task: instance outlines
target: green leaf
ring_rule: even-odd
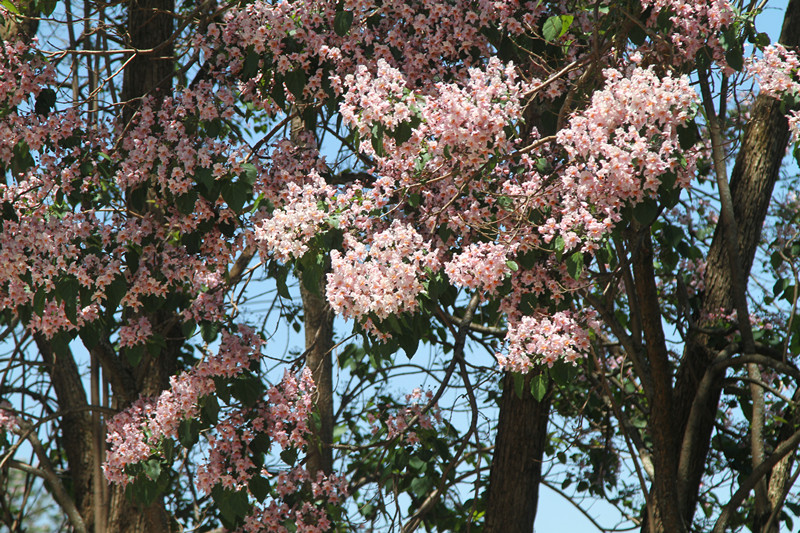
[[[550,42],[563,36],[567,32],[573,21],[574,17],[570,15],[555,15],[550,17],[546,20],[542,30],[545,41]]]
[[[710,49],[706,46],[699,49],[696,54],[696,62],[697,68],[701,71],[708,69],[711,64],[712,57]]]
[[[566,245],[564,238],[559,234],[554,240],[554,249],[556,253],[557,260],[560,260]]]
[[[231,383],[230,388],[231,394],[237,399],[246,407],[251,407],[263,396],[264,390],[264,386],[260,379],[254,375],[247,373],[237,378]]]
[[[175,203],[180,213],[186,215],[190,214],[194,211],[195,203],[198,197],[198,192],[192,189],[186,193],[175,198]]]
[[[145,345],[149,353],[154,357],[158,357],[163,349],[166,348],[166,342],[162,334],[154,333],[147,340]]]
[[[558,386],[566,386],[572,383],[578,372],[577,367],[570,363],[562,361],[556,361],[549,370],[549,375]]]
[[[771,39],[767,33],[761,32],[756,35],[755,40],[755,44],[760,47],[766,47],[771,43]]]
[[[301,66],[285,74],[284,81],[286,86],[296,99],[302,99],[304,89],[307,83],[307,75]]]
[[[428,493],[433,486],[433,482],[430,476],[423,476],[419,477],[415,477],[412,481],[410,487],[412,493],[418,497],[422,497],[428,494]]]
[[[437,230],[437,234],[445,244],[453,234],[453,232],[446,224],[442,224]]]
[[[270,440],[269,436],[265,433],[259,433],[254,437],[248,445],[251,451],[257,454],[264,454],[270,451]]]
[[[207,191],[211,191],[215,182],[215,180],[211,169],[203,167],[198,167],[195,172],[195,181],[199,184],[203,186]]]
[[[249,192],[250,186],[246,183],[237,181],[230,184],[226,187],[223,187],[222,194],[223,198],[228,205],[230,209],[237,213],[241,212],[249,196]]]
[[[161,464],[159,459],[153,458],[142,463],[142,467],[144,472],[149,479],[154,481],[158,479],[161,473]]]
[[[290,299],[291,297],[286,281],[286,277],[284,273],[284,275],[279,275],[275,277],[277,291],[280,297]]]
[[[519,270],[519,266],[518,265],[515,261],[511,260],[507,260],[506,262],[506,266],[513,272],[515,272]]]
[[[560,16],[555,15],[548,18],[545,22],[543,28],[543,35],[544,39],[548,42],[552,41],[558,37],[561,31],[562,26]]]
[[[196,324],[193,320],[189,320],[182,323],[181,328],[181,332],[184,338],[187,339],[191,338],[194,333],[196,329]]]
[[[16,15],[20,15],[21,13],[20,12],[14,4],[9,0],[1,0],[0,4],[10,12]]]
[[[33,310],[40,318],[43,314],[45,304],[46,296],[46,292],[42,287],[35,292],[33,300]]]
[[[644,44],[647,38],[647,34],[643,28],[638,25],[634,25],[629,32],[628,35],[629,40],[636,46],[640,46]]]
[[[398,336],[398,340],[400,345],[405,352],[408,359],[412,359],[418,348],[420,339],[416,335],[405,333]]]
[[[694,146],[697,142],[699,137],[698,128],[694,118],[684,124],[678,125],[677,130],[681,149],[687,150]]]
[[[299,266],[301,271],[301,281],[306,289],[315,294],[321,295],[320,281],[324,273],[325,256],[321,254],[312,251],[305,254],[300,260]]]
[[[133,346],[124,348],[126,358],[128,362],[131,366],[136,367],[140,364],[145,352],[145,344],[138,344]]]
[[[354,16],[352,11],[341,10],[336,12],[334,19],[334,29],[335,33],[341,37],[345,36],[351,28]]]
[[[181,419],[178,430],[178,438],[181,445],[185,448],[189,449],[199,440],[200,423],[196,418]]]
[[[213,342],[216,338],[218,334],[220,327],[219,323],[202,323],[201,326],[201,336],[205,343],[209,343]]]
[[[57,4],[57,0],[40,0],[37,5],[40,10],[42,14],[49,17],[54,11]]]
[[[210,424],[216,424],[218,419],[218,415],[220,410],[220,406],[215,396],[206,396],[202,407],[201,408],[201,413],[205,421]]]
[[[41,90],[35,101],[35,113],[42,115],[45,115],[54,109],[56,101],[56,92],[52,89],[46,88]]]
[[[273,86],[271,91],[271,95],[274,101],[281,109],[286,110],[286,98],[284,88],[284,77],[277,75],[273,81]]]
[[[542,372],[533,376],[531,380],[531,391],[532,395],[537,402],[540,402],[544,397],[546,393],[549,380],[548,375],[546,371],[542,371]]]
[[[85,347],[90,350],[96,346],[100,338],[97,326],[95,323],[88,324],[79,331],[79,335]]]
[[[584,257],[582,252],[577,251],[579,252],[575,252],[568,257],[566,261],[566,265],[568,273],[573,279],[578,279],[581,275],[584,265]]]
[[[205,122],[205,129],[208,136],[213,138],[218,137],[223,128],[223,123],[218,117],[209,121]]]
[[[284,463],[290,466],[294,466],[297,460],[298,454],[296,449],[292,448],[287,448],[281,452],[280,456]]]
[[[240,175],[240,180],[245,183],[251,186],[254,185],[257,179],[258,175],[257,169],[255,165],[251,163],[245,163],[241,165],[242,171]]]
[[[738,72],[742,72],[744,65],[744,54],[743,50],[741,46],[734,48],[732,48],[726,52],[725,57],[727,64],[733,69]]]
[[[106,300],[107,308],[111,311],[115,310],[127,291],[127,285],[123,276],[120,275],[115,277],[113,281],[106,287]]]
[[[130,207],[135,211],[140,212],[144,210],[146,204],[147,196],[147,188],[143,186],[139,186],[133,190],[128,190],[128,203]]]
[[[252,477],[248,483],[248,488],[257,501],[262,502],[264,501],[269,493],[269,483],[267,479],[257,474],[256,476]]]
[[[646,198],[645,200],[636,205],[633,209],[633,215],[636,220],[643,225],[648,225],[652,223],[658,215],[659,209],[658,203],[651,198]]]
[[[514,391],[518,399],[522,399],[522,396],[524,388],[525,376],[517,372],[512,373],[514,384]]]
[[[248,80],[256,76],[258,72],[258,67],[260,59],[259,54],[258,54],[251,50],[247,54],[244,61],[241,72],[242,79]]]
[[[238,525],[251,510],[246,491],[236,491],[223,488],[221,485],[216,485],[211,492],[212,497],[222,516],[230,525]]]
[[[524,293],[521,297],[519,306],[519,310],[526,316],[532,316],[535,312],[539,306],[539,302],[537,296],[532,293]]]
[[[399,124],[392,133],[392,137],[396,140],[397,147],[401,145],[409,140],[412,134],[413,130],[411,126],[410,122],[406,121]]]
[[[383,157],[385,154],[383,142],[384,130],[384,126],[380,123],[376,123],[372,128],[371,143],[373,148],[375,152],[378,157]]]

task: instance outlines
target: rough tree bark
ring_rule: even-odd
[[[532,532],[537,509],[542,467],[542,459],[547,441],[547,427],[552,391],[548,391],[541,401],[537,401],[530,392],[530,382],[533,372],[526,376],[522,397],[517,396],[514,385],[513,374],[506,372],[503,378],[503,389],[499,407],[499,417],[487,497],[484,532],[489,533],[528,533]]]
[[[759,96],[754,105],[731,176],[730,183],[735,218],[738,226],[739,255],[743,272],[747,278],[752,267],[763,224],[785,153],[789,137],[787,120],[780,110],[779,102],[771,97]],[[677,435],[689,435],[682,447],[675,447],[676,458],[685,455],[687,465],[678,476],[678,503],[685,524],[691,524],[695,512],[721,391],[719,378],[701,411],[704,415],[695,419],[691,427],[687,426],[692,405],[696,398],[699,384],[717,353],[714,349],[712,337],[697,329],[691,329],[675,379],[674,398],[674,417],[671,429]],[[700,316],[733,307],[731,269],[725,248],[722,229],[718,227],[709,250],[705,278],[705,291],[702,296]],[[800,0],[789,1],[779,42],[793,48],[800,45]],[[672,531],[658,523],[652,530],[646,520],[642,531]]]

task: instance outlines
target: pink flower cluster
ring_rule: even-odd
[[[6,401],[2,401],[0,404],[0,432],[5,431],[13,431],[17,426],[17,417],[11,409],[11,405]]]
[[[505,340],[508,345],[508,354],[497,353],[496,357],[502,369],[526,374],[537,363],[543,363],[552,366],[555,361],[562,360],[573,363],[582,357],[590,345],[589,336],[581,322],[575,313],[568,311],[561,311],[551,314],[539,314],[532,316],[524,316],[518,321],[510,322]]]
[[[0,108],[12,109],[27,101],[31,96],[37,97],[43,87],[53,82],[55,70],[37,54],[36,47],[36,41],[28,42],[19,40],[15,42],[2,41],[0,55]]]
[[[473,244],[466,247],[451,260],[444,265],[445,271],[452,283],[457,286],[473,289],[480,289],[489,294],[494,294],[505,278],[511,271],[507,263],[508,247],[489,242]]]
[[[181,420],[199,415],[199,400],[215,391],[213,378],[217,376],[232,377],[244,371],[251,361],[260,357],[260,349],[263,341],[250,329],[240,325],[238,336],[224,332],[218,353],[197,364],[194,368],[170,379],[170,388],[155,398],[141,398],[108,421],[107,440],[111,446],[103,468],[107,479],[113,483],[127,484],[131,480],[125,472],[126,466],[140,462],[152,455],[163,438],[177,438]]]
[[[119,330],[119,343],[120,347],[130,347],[136,345],[145,343],[152,333],[152,327],[150,321],[145,317],[139,317],[138,319],[130,320],[127,325],[121,326]]]
[[[334,189],[326,184],[323,178],[314,173],[308,183],[302,186],[289,181],[280,197],[283,206],[274,209],[269,215],[263,213],[255,222],[253,236],[263,259],[273,256],[283,262],[301,258],[308,250],[307,242],[320,232],[329,213],[322,208],[335,193]]]
[[[666,174],[675,176],[675,186],[687,186],[692,178],[701,152],[699,148],[681,150],[677,129],[692,118],[698,99],[687,77],[658,76],[652,69],[642,69],[637,67],[627,77],[612,69],[605,70],[606,86],[593,94],[589,107],[572,117],[568,127],[560,130],[556,137],[569,156],[569,163],[561,174],[563,196],[559,210],[561,216],[556,226],[545,225],[540,230],[544,236],[552,235],[560,227],[566,241],[568,232],[584,226],[593,237],[599,238],[609,229],[608,222],[618,220],[620,207],[629,202],[638,203],[646,197],[654,197]],[[604,225],[593,232],[589,222],[595,218]]]
[[[309,368],[305,368],[299,378],[287,370],[279,384],[270,388],[267,393],[268,402],[261,402],[253,410],[235,410],[215,426],[212,434],[208,435],[209,449],[209,459],[197,469],[197,488],[209,494],[212,488],[220,482],[226,489],[245,490],[246,483],[258,472],[246,447],[258,433],[268,434],[272,443],[276,443],[283,449],[290,447],[300,449],[306,445],[306,436],[311,432],[308,423],[313,407],[312,395],[316,391]],[[285,487],[286,493],[294,492],[295,488]],[[286,495],[279,490],[280,497]]]
[[[642,0],[642,9],[653,7],[652,13],[648,21],[648,26],[657,26],[659,14],[665,11],[670,14],[669,19],[673,25],[670,35],[674,50],[669,53],[675,64],[693,60],[698,50],[707,45],[712,49],[715,61],[724,65],[724,51],[716,36],[726,27],[734,21],[735,13],[728,0]]]
[[[788,50],[780,44],[773,44],[763,49],[763,56],[759,59],[748,61],[747,66],[748,72],[757,79],[762,92],[781,99],[785,94],[800,96],[800,59],[795,51]],[[789,122],[789,127],[792,134],[793,142],[800,142],[800,110],[789,110],[787,117]]]
[[[434,78],[446,79],[466,66],[478,65],[472,53],[477,50],[483,58],[493,53],[489,42],[479,29],[490,24],[517,34],[525,29],[514,16],[520,11],[527,14],[526,23],[536,25],[535,15],[544,11],[534,0],[521,4],[515,0],[480,0],[476,2],[461,0],[445,3],[434,0],[413,0],[406,2],[379,2],[375,0],[311,0],[303,2],[267,2],[260,0],[226,11],[224,25],[210,24],[206,35],[198,36],[198,44],[216,65],[220,72],[235,79],[245,67],[248,48],[260,58],[269,54],[277,66],[275,74],[285,76],[302,72],[307,79],[302,96],[305,102],[326,99],[326,86],[339,87],[340,77],[354,73],[359,64],[373,70],[380,60],[401,70],[413,86]],[[243,95],[268,112],[278,112],[271,96],[276,77],[258,73],[241,85]],[[352,13],[353,19],[347,35],[339,36],[333,30],[336,13],[341,10]],[[379,12],[381,16],[377,23],[372,15]],[[295,96],[287,92],[287,100],[292,101]],[[292,45],[289,49],[287,36],[291,36]]]
[[[399,146],[388,136],[384,136],[383,143],[387,154],[386,158],[378,158],[380,174],[396,176],[404,186],[411,183],[422,172],[434,170],[441,175],[457,166],[463,172],[477,168],[487,160],[494,150],[506,151],[510,149],[505,128],[520,118],[521,111],[520,98],[528,87],[518,82],[513,64],[504,65],[497,57],[491,57],[484,68],[469,68],[463,81],[449,83],[440,82],[419,91],[406,89],[407,79],[401,72],[382,60],[378,61],[377,72],[373,75],[363,64],[357,68],[356,73],[345,77],[344,85],[347,89],[340,111],[345,121],[359,131],[362,137],[369,137],[374,127],[380,125],[390,132],[414,119],[420,123],[410,132],[408,141]],[[373,146],[365,143],[360,146],[364,154],[375,155]],[[415,167],[423,154],[427,159],[426,169],[421,170]]]
[[[35,164],[0,187],[0,199],[14,214],[5,218],[0,236],[0,306],[12,310],[40,305],[27,327],[50,337],[60,331],[80,329],[98,317],[99,309],[108,302],[108,288],[115,280],[126,282],[122,305],[136,311],[147,296],[164,297],[169,291],[178,291],[200,301],[184,312],[192,319],[201,320],[220,316],[221,299],[203,296],[202,279],[205,273],[224,271],[241,244],[241,238],[227,239],[214,224],[235,220],[221,196],[212,203],[201,196],[182,213],[173,200],[193,187],[196,174],[209,171],[214,179],[232,179],[242,172],[241,153],[228,142],[198,134],[197,120],[225,119],[232,115],[233,92],[204,82],[159,102],[145,101],[126,131],[114,132],[104,124],[87,125],[72,111],[45,114],[23,113],[24,105],[0,116],[0,165],[9,169],[16,148],[26,146]],[[36,95],[52,77],[26,46],[4,44],[6,54],[0,57],[2,81],[24,89]],[[124,193],[143,185],[151,191],[148,210],[129,217],[121,198],[111,198],[103,205],[59,203],[72,194],[92,195],[107,188],[108,179],[113,179]],[[208,223],[199,252],[189,254],[179,239]],[[82,298],[73,315],[77,294],[59,295],[65,279],[79,284]],[[141,342],[129,325],[121,333],[122,343]],[[5,104],[19,104],[22,97],[13,90],[2,92],[10,98]],[[138,268],[134,272],[124,266],[135,250]],[[50,213],[55,203],[67,210],[56,217]],[[28,54],[29,64],[18,65]],[[91,241],[99,246],[82,245]]]
[[[416,418],[416,424],[423,429],[433,429],[435,425],[442,422],[441,411],[436,403],[427,411],[423,410],[433,397],[433,392],[429,390],[424,392],[419,388],[415,388],[412,392],[406,395],[407,406],[399,409],[396,413],[381,417],[386,426],[388,439],[402,437],[409,444],[414,445],[419,444],[420,440],[416,431],[411,430],[410,422]],[[380,430],[377,417],[370,412],[367,416],[372,426],[373,435],[377,434]]]
[[[310,481],[314,500],[313,504],[307,501],[290,506],[284,502],[276,500],[255,505],[253,513],[245,519],[243,531],[247,533],[288,532],[283,523],[288,520],[293,522],[297,532],[308,533],[325,533],[331,530],[332,524],[325,511],[324,504],[339,504],[347,494],[347,483],[344,478],[334,475],[325,476],[322,472],[318,472],[314,481],[303,467],[296,467],[287,472],[281,472],[273,481],[277,492],[284,497],[296,492]]]
[[[438,255],[413,227],[395,220],[390,227],[371,236],[367,244],[361,243],[349,234],[344,237],[345,254],[336,250],[331,251],[331,272],[327,276],[326,296],[333,310],[344,317],[360,320],[371,314],[382,320],[390,315],[413,311],[417,308],[417,297],[424,288],[423,283],[425,272],[436,271],[440,266]]]
[[[776,43],[768,46],[763,49],[761,58],[747,60],[747,70],[749,74],[757,79],[762,92],[779,97],[786,93],[795,94],[800,92],[800,59],[795,51],[785,49],[783,45]]]

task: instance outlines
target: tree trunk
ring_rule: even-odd
[[[310,369],[316,386],[315,405],[320,420],[319,427],[314,428],[314,441],[308,448],[308,471],[312,474],[321,471],[327,475],[332,472],[333,409],[332,349],[333,345],[333,313],[324,296],[324,275],[320,281],[320,293],[309,291],[301,281],[301,294],[303,303],[305,326],[306,363]]]
[[[311,371],[316,388],[315,401],[316,412],[319,417],[319,425],[312,428],[313,437],[308,446],[308,471],[312,476],[319,471],[327,475],[332,472],[333,456],[332,452],[334,411],[333,406],[333,379],[332,375],[333,325],[334,314],[325,297],[326,277],[323,272],[316,287],[308,287],[300,275],[300,291],[303,304],[306,359],[306,364]],[[302,118],[302,105],[298,104],[291,112],[295,115],[291,121],[291,138],[294,143],[302,143],[301,138],[306,126]]]
[[[753,263],[762,228],[789,139],[787,120],[781,111],[779,100],[766,96],[759,96],[754,105],[731,176],[730,185],[739,240],[739,253],[743,272],[748,278]],[[690,410],[695,399],[700,381],[716,353],[710,336],[693,329],[688,339],[675,382],[675,431],[682,436],[690,432],[691,439],[683,444],[689,448],[681,450],[676,446],[676,453],[682,453],[688,457],[687,475],[678,478],[680,506],[685,524],[692,523],[722,387],[718,380],[701,411],[706,414],[691,427],[687,427]],[[701,316],[732,308],[732,279],[721,227],[717,227],[708,255],[705,278],[705,291],[702,296]],[[790,0],[785,16],[780,42],[789,47],[800,46],[800,0]],[[667,531],[658,526],[654,531]]]
[[[531,533],[536,515],[544,449],[548,441],[547,430],[552,391],[548,391],[541,401],[537,401],[530,392],[530,382],[535,370],[526,376],[521,399],[515,392],[513,375],[508,372],[504,374],[497,433],[491,468],[486,506],[486,517],[484,531],[488,533]]]
[[[72,354],[68,352],[56,353],[46,339],[37,336],[36,344],[51,380],[61,413],[60,430],[62,438],[61,442],[67,461],[75,506],[83,519],[88,531],[93,531],[94,524],[93,501],[93,474],[96,458],[92,455],[94,434],[87,399],[79,371]]]
[[[127,125],[139,106],[141,97],[158,94],[165,95],[171,90],[175,63],[173,45],[169,44],[173,32],[174,0],[130,0],[128,16],[128,28],[131,48],[140,50],[128,64],[124,71],[122,96],[124,101],[123,120]],[[127,403],[141,396],[154,396],[169,387],[169,379],[178,369],[177,361],[184,341],[178,321],[174,315],[156,311],[148,317],[150,321],[168,341],[165,347],[157,357],[147,353],[137,367],[132,367],[125,358],[117,354],[118,360],[116,370],[124,374],[123,379],[130,390],[123,396],[119,390],[115,395],[114,408],[121,409],[127,407]],[[162,501],[158,500],[144,508],[129,501],[122,486],[116,485],[110,487],[107,520],[109,533],[167,533],[171,530],[169,516]]]

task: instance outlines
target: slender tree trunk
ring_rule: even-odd
[[[547,443],[547,429],[552,391],[548,391],[541,401],[537,401],[530,392],[530,381],[533,373],[527,375],[521,398],[515,392],[513,374],[506,372],[504,376],[497,433],[490,474],[486,506],[485,533],[531,533],[536,515],[544,449]]]
[[[88,531],[93,531],[94,523],[93,498],[92,498],[94,459],[92,452],[94,434],[87,400],[80,374],[71,352],[55,352],[49,342],[42,337],[36,337],[37,347],[50,377],[62,415],[60,420],[61,442],[67,461],[75,506],[83,519]]]
[[[686,531],[686,526],[679,512],[677,478],[678,457],[675,453],[677,437],[673,429],[673,412],[674,398],[672,384],[672,375],[661,320],[661,312],[655,278],[651,237],[648,229],[639,234],[639,242],[631,246],[636,252],[632,258],[637,300],[641,313],[642,328],[646,353],[650,366],[653,388],[653,393],[650,408],[650,433],[653,444],[653,463],[655,476],[649,504],[653,515],[659,516],[667,532],[678,533]]]
[[[332,472],[333,456],[332,452],[334,411],[333,406],[333,382],[332,373],[333,325],[334,314],[325,298],[326,276],[322,274],[316,287],[307,287],[301,276],[300,290],[303,304],[306,359],[306,363],[311,371],[316,388],[315,405],[319,420],[319,426],[312,428],[314,438],[308,448],[308,471],[313,475],[320,471],[327,475]],[[306,127],[298,111],[291,121],[291,131],[292,141],[296,143],[301,142],[301,135]]]
[[[315,442],[308,448],[308,471],[312,473],[320,471],[328,475],[332,471],[333,405],[332,356],[333,338],[333,313],[324,297],[324,281],[320,281],[320,293],[309,291],[301,282],[301,290],[305,319],[306,364],[310,368],[317,388],[315,402],[320,422],[318,427],[314,429]]]

